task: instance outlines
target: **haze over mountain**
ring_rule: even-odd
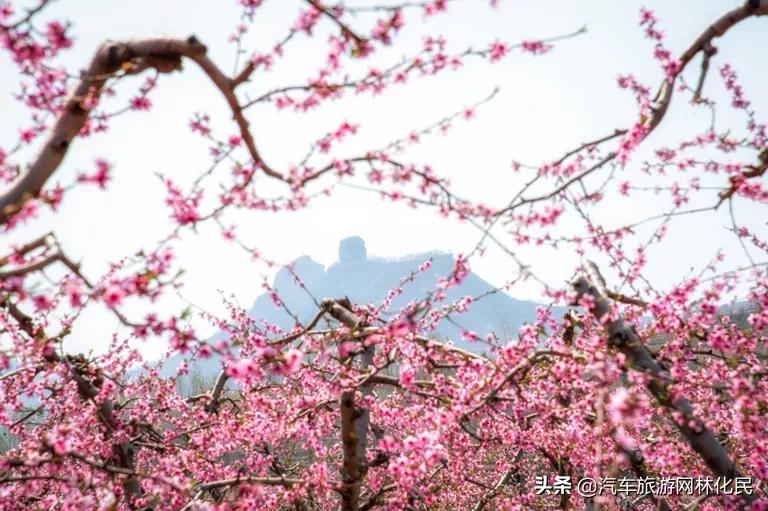
[[[432,267],[416,276],[414,281],[405,285],[404,292],[393,300],[390,310],[395,311],[412,301],[422,299],[435,288],[438,278],[449,276],[454,266],[454,256],[444,253],[428,253],[411,255],[399,258],[377,258],[368,256],[364,240],[357,235],[341,240],[339,247],[339,260],[327,269],[306,255],[294,261],[293,271],[306,286],[306,290],[301,288],[288,268],[283,268],[275,275],[274,288],[290,310],[304,322],[315,315],[318,309],[311,296],[317,299],[347,297],[355,304],[380,304],[390,290],[398,286],[403,277],[418,269],[426,260],[431,259]],[[453,317],[454,322],[443,320],[436,331],[441,337],[458,338],[462,327],[482,335],[491,331],[513,333],[524,323],[535,318],[535,310],[538,305],[532,302],[518,300],[499,292],[485,297],[470,306],[468,312]],[[258,297],[250,311],[252,317],[265,319],[287,329],[294,325],[289,313],[275,307],[268,295],[264,294]],[[470,273],[462,283],[446,293],[446,303],[467,296],[478,296],[493,290],[493,286],[474,273]]]
[[[413,281],[405,285],[402,293],[393,300],[390,310],[395,312],[410,302],[422,299],[435,288],[439,278],[449,276],[456,260],[451,254],[437,252],[409,255],[398,258],[369,257],[363,238],[353,236],[340,240],[338,261],[327,268],[307,255],[299,257],[292,265],[292,271],[286,267],[279,269],[272,287],[290,311],[304,324],[313,318],[318,309],[313,297],[319,302],[323,299],[347,297],[355,304],[381,304],[390,290],[399,286],[401,279],[415,271],[428,259],[432,262],[430,269],[418,274]],[[515,299],[502,292],[494,292],[471,304],[466,312],[441,321],[435,332],[438,337],[452,339],[457,346],[476,352],[487,351],[487,345],[461,340],[462,328],[483,336],[493,331],[506,338],[514,335],[519,327],[535,319],[537,303]],[[294,325],[294,319],[284,309],[276,307],[267,292],[257,297],[249,312],[250,317],[289,329]],[[474,273],[469,273],[461,284],[447,291],[444,305],[466,296],[476,297],[495,290],[493,286]],[[219,370],[218,360],[207,360],[196,363],[203,373]],[[173,373],[172,368],[177,365],[172,357],[163,372]],[[294,275],[304,284],[305,289],[301,288]]]

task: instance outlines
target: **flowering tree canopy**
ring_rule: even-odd
[[[162,177],[169,217],[167,237],[111,264],[103,275],[89,269],[88,253],[73,255],[53,232],[40,232],[0,253],[0,422],[9,440],[0,459],[0,506],[4,509],[304,510],[721,509],[768,509],[768,286],[765,220],[739,222],[734,204],[767,205],[768,133],[733,68],[717,54],[717,43],[750,19],[768,15],[768,0],[749,0],[712,20],[684,48],[669,48],[655,13],[642,8],[638,23],[659,68],[658,83],[646,84],[633,74],[619,76],[618,85],[634,99],[637,113],[624,124],[538,165],[512,164],[520,185],[496,204],[470,196],[448,179],[449,171],[408,155],[422,140],[472,117],[497,94],[383,145],[350,156],[339,149],[360,129],[353,121],[330,127],[286,169],[270,162],[270,147],[259,147],[251,123],[258,108],[305,114],[348,95],[370,100],[477,61],[489,66],[522,54],[541,59],[585,30],[517,42],[491,38],[482,48],[424,33],[421,46],[400,43],[412,23],[428,32],[432,19],[451,15],[458,0],[424,0],[361,5],[295,0],[295,18],[271,48],[249,48],[247,34],[263,8],[261,0],[239,0],[240,20],[229,40],[238,50],[233,74],[211,58],[206,43],[195,36],[106,40],[80,68],[68,69],[59,60],[75,43],[76,19],[43,20],[50,1],[31,4],[0,2],[0,44],[17,69],[17,99],[29,116],[17,119],[18,140],[0,140],[0,221],[4,237],[24,229],[46,209],[55,212],[80,187],[108,188],[120,165],[106,154],[69,184],[54,179],[83,137],[110,137],[109,128],[145,116],[165,75],[194,68],[229,108],[231,130],[223,135],[190,100],[189,134],[210,147],[210,158],[184,182]],[[200,314],[226,336],[211,343],[188,322],[191,312],[135,314],[129,303],[153,304],[182,286],[184,254],[175,248],[181,233],[214,224],[231,250],[244,250],[259,265],[272,265],[268,247],[253,247],[241,239],[229,220],[231,213],[283,215],[332,198],[341,186],[438,213],[439,221],[474,225],[479,242],[420,300],[396,309],[392,301],[431,265],[429,260],[401,280],[382,303],[353,303],[342,297],[314,297],[318,314],[286,331],[228,303],[228,317]],[[571,306],[564,317],[543,306],[533,322],[512,333],[483,336],[465,330],[461,340],[481,347],[470,351],[433,334],[439,321],[458,316],[482,296],[445,300],[489,245],[509,256],[506,292],[522,281],[536,283],[546,303]],[[648,278],[649,251],[676,258],[667,231],[679,219],[701,218],[714,211],[729,211],[731,234],[750,264],[737,266],[726,253],[716,255],[707,267],[669,286],[656,285]],[[750,479],[749,491],[594,495],[535,491],[536,478],[619,478],[630,474],[637,479],[679,476],[721,478],[730,490],[737,480]],[[176,389],[189,364],[169,379],[159,376],[162,365],[142,360],[136,344],[166,342],[169,356],[222,361],[214,385],[187,396]],[[61,345],[91,308],[106,308],[122,325],[112,338],[91,341],[109,349],[96,356],[67,352]],[[301,38],[315,38],[325,58],[303,63],[304,79],[260,91],[259,75],[279,75],[287,48]],[[648,137],[664,123],[673,102],[712,112],[710,123],[662,148]],[[529,267],[514,247],[564,250],[563,264],[574,268],[571,282],[552,282]],[[649,216],[615,226],[611,213],[616,203],[649,195],[662,196],[664,206]],[[113,98],[116,84],[133,75],[142,81],[124,105]],[[717,112],[735,110],[739,123],[720,123]],[[402,59],[388,61],[387,47],[397,47]],[[722,308],[735,292],[743,305]],[[269,290],[277,307],[285,307],[278,292]],[[61,277],[46,279],[45,270],[55,267]],[[317,31],[331,29],[331,38],[317,38]],[[494,0],[473,8],[494,9]]]

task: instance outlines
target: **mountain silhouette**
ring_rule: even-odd
[[[306,255],[295,260],[291,269],[285,267],[278,271],[273,288],[290,311],[303,322],[310,320],[317,312],[316,299],[347,297],[355,304],[379,306],[390,290],[399,286],[402,278],[414,272],[427,260],[431,260],[431,267],[417,276],[403,287],[403,293],[393,299],[390,311],[396,311],[411,302],[425,298],[429,292],[434,291],[439,278],[449,276],[456,260],[451,254],[437,252],[412,255],[399,258],[369,258],[363,238],[356,236],[341,240],[339,247],[339,260],[326,269]],[[462,327],[483,336],[493,331],[507,336],[515,333],[520,326],[535,319],[537,303],[517,300],[501,292],[494,292],[472,304],[467,312],[440,322],[435,333],[440,337],[450,338],[458,343]],[[295,321],[285,310],[277,308],[268,294],[258,297],[249,312],[252,317],[266,320],[285,328],[291,328]],[[494,287],[474,273],[470,273],[461,284],[447,291],[446,299],[438,304],[444,305],[466,296],[477,297],[494,291]],[[472,343],[461,347],[472,349]]]
[[[389,310],[395,312],[411,302],[424,299],[428,293],[435,290],[439,279],[449,276],[454,268],[455,258],[451,254],[439,252],[422,253],[396,258],[378,258],[369,256],[363,239],[357,235],[343,239],[339,244],[338,261],[327,268],[305,254],[277,272],[272,287],[290,313],[281,307],[277,307],[268,292],[258,296],[248,314],[257,321],[273,324],[289,331],[295,324],[294,316],[305,324],[317,314],[319,302],[326,298],[348,297],[354,304],[379,306],[391,290],[399,286],[402,278],[412,274],[427,260],[431,261],[431,268],[416,274],[413,281],[405,284],[402,293],[393,299]],[[483,298],[471,304],[466,312],[442,320],[431,335],[437,338],[450,339],[459,347],[478,353],[488,350],[487,344],[462,339],[462,330],[469,330],[482,337],[493,331],[506,341],[515,335],[519,327],[535,320],[538,303],[515,299],[503,292],[497,290],[489,283],[471,271],[459,285],[448,290],[444,300],[435,305],[440,307],[467,296]],[[195,361],[199,370],[205,374],[218,371],[221,367],[217,359]],[[182,359],[177,356],[169,359],[162,372],[171,375]],[[213,339],[220,340],[224,334],[217,334]],[[553,312],[560,313],[566,309],[561,307]]]

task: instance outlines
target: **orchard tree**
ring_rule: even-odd
[[[94,276],[87,254],[65,252],[55,232],[43,232],[7,249],[0,261],[0,421],[10,440],[0,460],[0,505],[3,509],[314,510],[701,509],[768,509],[768,366],[765,347],[768,328],[768,240],[732,215],[734,203],[767,204],[768,134],[733,69],[717,52],[718,41],[750,19],[768,14],[768,0],[750,0],[712,20],[684,48],[670,48],[654,12],[641,9],[638,24],[660,69],[658,84],[646,84],[630,73],[617,81],[636,101],[636,115],[614,129],[540,165],[513,164],[521,185],[496,205],[468,197],[427,161],[408,160],[408,148],[466,118],[493,96],[390,143],[350,157],[337,155],[338,147],[359,128],[353,122],[330,128],[292,168],[270,164],[268,147],[258,147],[249,119],[256,107],[306,113],[346,96],[375,97],[478,60],[492,64],[522,53],[540,57],[584,31],[519,42],[490,39],[484,47],[467,47],[425,33],[422,46],[399,48],[405,58],[392,62],[380,56],[413,23],[426,28],[436,16],[451,16],[457,1],[431,0],[349,6],[343,2],[295,1],[296,18],[271,48],[246,48],[247,33],[263,7],[261,0],[238,0],[242,15],[230,42],[237,47],[238,69],[230,75],[208,56],[206,42],[194,36],[106,40],[79,69],[63,69],[58,58],[74,44],[70,20],[43,21],[49,0],[31,6],[5,2],[0,5],[0,42],[18,70],[17,98],[30,116],[18,119],[19,139],[0,141],[0,220],[5,237],[68,200],[71,190],[94,185],[105,189],[121,165],[107,154],[69,185],[52,179],[84,137],[110,137],[109,126],[139,120],[152,106],[153,91],[164,86],[163,75],[194,66],[229,108],[233,135],[216,133],[210,116],[190,110],[189,130],[211,148],[211,158],[185,184],[164,178],[169,219],[167,238],[113,263],[105,274]],[[342,297],[316,297],[317,316],[286,331],[230,303],[228,317],[206,317],[227,339],[211,344],[187,322],[189,311],[133,317],[128,300],[153,304],[182,285],[184,254],[174,250],[179,235],[208,223],[219,227],[227,244],[252,255],[255,264],[269,264],[269,247],[251,247],[229,226],[231,212],[283,214],[332,198],[341,184],[438,213],[436,221],[469,223],[478,229],[477,248],[455,258],[455,266],[423,299],[396,310],[391,303],[431,264],[428,259],[377,304],[352,303]],[[464,331],[462,340],[484,348],[468,351],[434,335],[438,322],[461,314],[482,296],[447,302],[445,293],[464,282],[470,263],[490,246],[503,250],[510,260],[507,290],[520,280],[535,282],[547,303],[573,306],[563,318],[542,307],[534,321],[507,338]],[[649,248],[673,258],[666,232],[675,221],[730,210],[732,234],[751,264],[731,265],[728,253],[671,286],[655,286],[647,274]],[[657,481],[673,477],[720,478],[724,486],[695,495],[653,487],[642,494],[535,491],[537,476],[556,481],[629,477]],[[170,355],[221,360],[221,371],[212,387],[190,397],[175,391],[186,365],[172,378],[160,378],[160,366],[141,359],[136,344],[165,341]],[[315,37],[321,26],[334,35],[314,42],[326,48],[323,62],[304,62],[305,80],[262,91],[257,76],[272,72],[295,40]],[[673,102],[712,112],[712,122],[691,136],[638,157],[638,150],[664,121]],[[123,325],[113,338],[91,341],[109,350],[92,357],[61,348],[87,309],[106,307]],[[513,247],[528,245],[560,250],[575,276],[570,283],[553,283],[533,271]],[[637,222],[614,225],[606,203],[625,196],[642,201],[645,193],[662,196],[664,207]],[[125,106],[112,98],[115,84],[134,74],[144,79]],[[739,322],[723,313],[722,301],[735,290],[745,299]],[[715,113],[735,109],[744,122],[722,126]],[[46,281],[45,269],[63,269],[62,277]],[[708,93],[720,79],[727,95]],[[34,157],[21,159],[30,144],[40,149]],[[277,306],[285,307],[277,291],[269,290]],[[153,137],[151,123],[141,133]]]

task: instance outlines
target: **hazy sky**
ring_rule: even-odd
[[[630,94],[616,86],[616,75],[631,72],[654,89],[662,76],[652,56],[652,46],[637,25],[640,6],[655,10],[668,37],[666,45],[678,54],[713,20],[740,2],[731,0],[705,1],[501,0],[499,9],[490,9],[486,0],[465,0],[452,5],[450,12],[429,21],[425,31],[421,13],[413,12],[397,46],[374,61],[383,67],[420,44],[421,33],[446,36],[453,51],[484,46],[497,38],[511,43],[565,33],[587,25],[587,34],[559,43],[551,53],[540,58],[514,53],[495,66],[479,61],[439,77],[414,80],[409,87],[392,88],[378,98],[352,96],[309,114],[279,113],[267,105],[248,110],[256,143],[271,166],[284,169],[301,160],[310,144],[345,120],[361,124],[359,133],[344,146],[343,155],[388,143],[484,97],[497,85],[502,89],[493,102],[480,108],[473,122],[458,122],[447,136],[433,136],[405,155],[409,160],[428,162],[466,195],[500,206],[514,194],[524,177],[511,173],[511,159],[534,164],[554,159],[577,144],[632,124],[637,109]],[[83,261],[84,273],[99,276],[110,262],[153,244],[170,230],[164,188],[155,173],[163,173],[186,187],[209,165],[208,145],[186,127],[195,112],[210,113],[215,131],[223,135],[236,132],[222,97],[194,65],[188,63],[183,72],[163,77],[151,97],[154,106],[149,113],[131,113],[114,119],[108,133],[76,142],[54,179],[67,184],[81,170],[92,170],[95,158],[104,157],[115,165],[107,192],[87,188],[69,194],[58,215],[47,214],[3,239],[3,244],[23,241],[48,230],[55,231],[72,257]],[[316,201],[309,210],[288,214],[246,213],[228,217],[244,240],[275,260],[286,262],[306,253],[327,266],[335,261],[339,239],[354,234],[365,237],[370,255],[387,256],[434,250],[465,253],[475,245],[479,233],[469,226],[445,221],[430,210],[415,210],[381,201],[374,194],[340,189],[333,198]],[[71,19],[77,44],[62,59],[74,69],[85,64],[101,40],[133,37],[194,34],[209,46],[210,57],[228,72],[233,66],[235,49],[227,40],[240,15],[236,1],[170,0],[95,1],[58,0],[44,16]],[[217,228],[202,226],[197,233],[186,231],[177,251],[186,273],[183,296],[208,311],[222,312],[221,291],[248,307],[260,291],[261,275],[242,251],[222,242]],[[663,287],[707,262],[721,247],[735,265],[747,262],[726,226],[725,211],[676,220],[664,252],[651,253],[648,275]],[[753,19],[739,25],[720,41],[714,67],[730,61],[759,114],[768,108],[768,20]],[[316,42],[337,29],[323,20],[317,40],[300,37],[288,47],[285,60],[269,74],[256,74],[247,91],[253,97],[279,84],[302,83],[311,72],[305,67],[309,57],[325,49]],[[704,130],[710,117],[705,108],[692,108],[678,97],[660,128],[645,143],[637,159],[612,186],[638,174],[640,155]],[[303,2],[266,0],[244,41],[248,48],[270,48],[292,22]],[[26,117],[11,95],[18,87],[15,69],[4,52],[0,57],[0,147],[9,148]],[[558,284],[570,275],[578,260],[571,251],[522,251],[520,256],[550,283]],[[115,326],[114,318],[98,309],[86,314],[67,345],[74,349],[101,349]],[[653,211],[658,198],[637,195],[632,199],[606,202],[605,215],[618,223]],[[493,248],[472,267],[483,277],[497,284],[514,275],[511,259]],[[123,80],[109,110],[121,108],[142,82],[144,77]],[[754,231],[767,234],[759,209],[745,205],[736,212]],[[704,91],[722,99],[722,82],[714,71]],[[539,298],[537,287],[523,283],[512,293],[519,298]],[[725,111],[719,121],[742,126],[740,115]],[[160,303],[161,310],[181,310],[179,299]],[[692,80],[698,71],[697,61],[687,75]],[[157,354],[162,347],[146,346],[148,354]],[[640,178],[640,183],[655,184],[651,178]],[[15,161],[24,162],[28,152]]]

